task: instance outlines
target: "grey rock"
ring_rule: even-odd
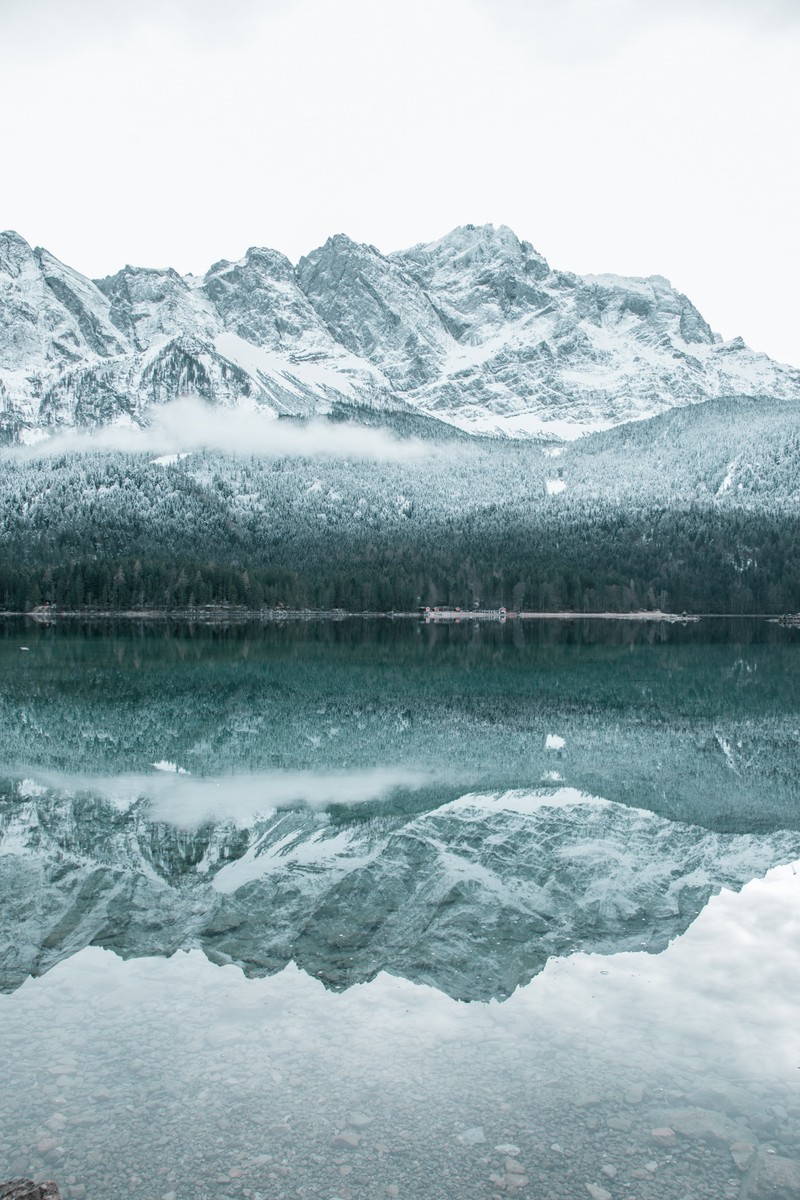
[[[630,1132],[633,1126],[633,1122],[629,1118],[621,1117],[613,1117],[607,1119],[606,1123],[609,1129],[620,1132]]]
[[[729,1147],[735,1144],[756,1144],[758,1139],[747,1127],[737,1124],[719,1111],[699,1108],[653,1110],[649,1116],[662,1127],[668,1127],[678,1135],[694,1140],[700,1140]]]
[[[739,1200],[798,1200],[800,1196],[800,1160],[786,1158],[761,1150],[756,1156],[750,1169],[743,1182]]]
[[[337,1134],[332,1138],[331,1143],[334,1147],[349,1149],[356,1149],[360,1144],[362,1139],[361,1135],[352,1130],[348,1129]]]
[[[736,1166],[743,1173],[747,1171],[756,1153],[756,1146],[752,1143],[746,1143],[736,1142],[730,1145],[731,1155]]]
[[[462,1144],[468,1146],[473,1146],[483,1144],[486,1140],[483,1128],[479,1126],[467,1128],[467,1129],[458,1134],[458,1141]]]
[[[368,1126],[372,1122],[372,1118],[368,1115],[362,1112],[354,1111],[347,1114],[346,1121],[347,1125],[355,1129],[362,1129]]]
[[[37,1183],[29,1179],[17,1178],[4,1182],[0,1182],[0,1200],[61,1200],[60,1193],[56,1183],[52,1181]]]

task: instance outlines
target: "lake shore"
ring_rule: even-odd
[[[658,610],[639,610],[626,612],[604,611],[582,612],[569,610],[505,612],[498,610],[462,611],[441,608],[427,612],[394,610],[296,609],[280,608],[250,609],[233,606],[219,605],[176,609],[60,609],[43,606],[24,612],[9,610],[0,610],[0,619],[29,618],[38,623],[49,623],[59,620],[86,621],[114,620],[133,621],[169,621],[211,624],[274,623],[318,621],[371,620],[414,620],[430,624],[445,624],[478,622],[543,621],[603,621],[656,622],[665,624],[694,623],[706,618],[767,620],[788,625],[800,624],[800,616],[789,614],[761,613],[752,614],[732,613],[675,613]]]

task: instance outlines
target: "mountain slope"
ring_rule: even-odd
[[[604,428],[681,405],[723,396],[754,395],[798,398],[800,374],[749,351],[739,339],[723,344],[689,301],[660,276],[639,279],[608,275],[582,277],[551,269],[541,255],[506,228],[466,226],[438,241],[392,256],[424,286],[456,339],[440,379],[415,394],[415,402],[467,428],[575,436],[575,431]]]
[[[563,439],[713,398],[742,396],[800,400],[800,372],[749,350],[739,338],[723,344],[688,299],[659,276],[637,279],[608,275],[583,277],[551,268],[541,255],[507,228],[462,226],[438,241],[387,256],[338,234],[294,266],[277,251],[252,248],[237,262],[218,261],[203,277],[181,277],[176,271],[128,267],[94,283],[13,233],[0,234],[0,433],[6,441],[32,441],[57,428],[115,423],[147,424],[151,407],[188,394],[214,404],[256,406],[276,415],[325,413],[339,405],[417,412],[472,432]]]
[[[216,962],[236,962],[252,975],[272,974],[292,960],[330,987],[343,989],[386,970],[468,1001],[504,997],[544,968],[548,958],[580,950],[604,954],[643,949],[657,953],[688,926],[720,886],[738,889],[753,876],[800,854],[799,834],[731,835],[712,833],[567,789],[465,796],[422,815],[340,825],[307,810],[279,810],[254,819],[246,829],[222,821],[186,831],[154,820],[141,802],[124,812],[98,799],[55,794],[27,780],[0,803],[0,877],[3,881],[0,926],[0,990],[14,990],[30,974],[40,974],[88,944],[106,946],[125,957],[160,954],[199,945]]]

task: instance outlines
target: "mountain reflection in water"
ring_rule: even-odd
[[[781,866],[735,893],[724,891],[712,899],[691,928],[657,957],[637,951],[606,955],[580,953],[550,961],[538,977],[503,1003],[462,1004],[434,989],[385,973],[336,995],[292,965],[269,978],[246,980],[238,968],[214,966],[199,950],[124,962],[108,951],[88,947],[0,1001],[0,1038],[4,1067],[0,1149],[19,1170],[78,1179],[91,1196],[226,1195],[294,1196],[410,1196],[433,1200],[453,1196],[514,1195],[533,1182],[543,1197],[573,1197],[611,1182],[627,1196],[790,1197],[771,1184],[800,1168],[800,1034],[795,1011],[800,982],[800,874]]]
[[[9,1174],[58,1175],[74,1200],[314,1196],[352,1200],[539,1195],[550,1200],[621,1193],[639,1200],[765,1200],[800,1187],[799,912],[800,631],[747,620],[687,627],[579,622],[471,629],[354,622],[227,628],[5,625],[0,634],[0,978],[0,1158]]]
[[[327,813],[304,808],[274,809],[243,823],[240,799],[237,818],[185,828],[187,811],[206,814],[215,793],[237,792],[237,782],[176,777],[149,797],[120,802],[22,780],[5,806],[0,944],[0,983],[11,989],[86,945],[107,946],[125,957],[170,953],[199,946],[215,963],[233,962],[252,975],[275,973],[292,961],[334,989],[363,982],[386,970],[464,1000],[503,999],[541,970],[549,958],[578,950],[605,953],[644,948],[658,953],[693,920],[719,887],[737,888],[774,865],[800,857],[800,833],[722,834],[664,819],[652,813],[597,799],[568,788],[464,795],[419,814],[336,822]],[[245,793],[292,795],[290,779],[247,779]],[[366,796],[371,791],[359,777],[340,775],[335,788]],[[167,821],[171,810],[181,817],[181,825]],[[305,776],[294,785],[309,790]]]

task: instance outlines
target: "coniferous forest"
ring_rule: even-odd
[[[45,603],[69,610],[180,609],[220,605],[371,611],[412,610],[420,604],[497,607],[538,611],[628,611],[656,608],[680,612],[783,613],[800,609],[800,437],[794,405],[752,400],[711,402],[591,436],[565,447],[458,437],[397,441],[385,457],[254,456],[205,450],[160,461],[151,454],[96,449],[67,453],[4,452],[0,485],[0,608],[24,612]]]

